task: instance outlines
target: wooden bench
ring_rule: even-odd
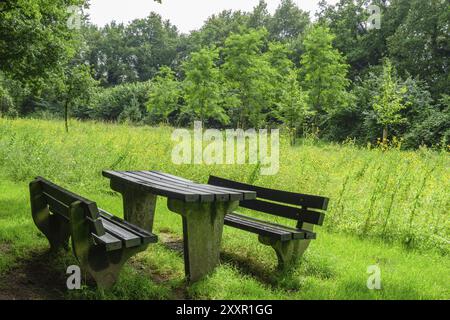
[[[296,263],[299,257],[301,257],[309,245],[311,240],[315,239],[316,235],[313,231],[314,225],[322,225],[325,217],[323,211],[327,210],[328,203],[329,199],[324,197],[300,194],[255,186],[225,179],[210,175],[208,184],[235,189],[255,191],[257,194],[257,200],[241,200],[239,206],[256,211],[297,221],[296,227],[291,227],[265,221],[234,212],[225,216],[225,225],[229,226],[257,234],[261,243],[272,246],[276,253],[280,269],[287,269]],[[320,211],[314,211],[310,209],[315,209]]]
[[[48,238],[52,251],[63,247],[68,250],[68,241],[71,237],[73,251],[80,264],[81,268],[89,272],[100,288],[109,288],[114,284],[124,263],[132,256],[137,253],[145,250],[150,243],[154,243],[158,240],[155,235],[112,215],[97,207],[96,203],[81,197],[62,188],[43,178],[37,177],[30,185],[31,208],[33,220],[40,231]]]

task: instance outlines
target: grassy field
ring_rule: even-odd
[[[31,298],[180,299],[450,299],[449,273],[450,203],[450,159],[447,152],[424,149],[408,152],[392,149],[386,151],[376,148],[359,148],[350,143],[343,145],[321,143],[313,140],[305,140],[291,148],[285,139],[281,144],[280,173],[275,176],[260,176],[258,165],[226,166],[174,165],[171,160],[173,143],[170,138],[173,128],[132,127],[95,123],[71,122],[71,133],[65,134],[63,122],[53,121],[0,119],[0,298]],[[292,272],[284,274],[275,272],[276,260],[273,249],[260,245],[256,236],[226,227],[224,234],[222,264],[211,276],[191,286],[187,286],[184,280],[181,235],[181,217],[168,211],[164,198],[158,200],[155,231],[161,241],[130,261],[123,271],[119,282],[111,292],[101,292],[88,285],[79,291],[67,292],[65,288],[66,266],[77,263],[71,255],[48,255],[48,242],[33,225],[29,207],[28,184],[35,176],[40,175],[98,202],[99,206],[118,215],[122,214],[120,197],[109,189],[108,180],[100,176],[103,169],[159,170],[203,182],[212,174],[279,189],[331,197],[331,202],[324,227],[318,228],[318,239],[313,242],[302,261]],[[382,290],[367,290],[367,267],[376,264],[382,269]]]

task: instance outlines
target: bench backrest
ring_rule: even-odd
[[[53,213],[62,216],[68,220],[70,220],[70,206],[76,202],[80,202],[84,210],[86,218],[91,225],[91,229],[93,233],[99,236],[103,236],[105,232],[103,225],[100,219],[99,210],[96,203],[73,193],[63,188],[56,185],[50,181],[38,176],[33,182],[39,185],[41,193],[49,207],[49,211]]]
[[[322,226],[325,214],[321,212],[310,210],[313,209],[325,211],[328,207],[329,199],[325,197],[301,194],[256,186],[234,181],[214,176],[209,176],[208,184],[236,189],[253,191],[257,193],[257,200],[246,200],[240,201],[240,206],[246,208],[298,221],[300,228],[302,223],[309,223]]]

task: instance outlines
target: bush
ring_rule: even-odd
[[[151,87],[150,82],[138,82],[140,83],[123,84],[112,88],[100,89],[95,96],[92,103],[92,111],[91,117],[96,119],[110,121],[122,121],[129,120],[135,122],[143,121],[147,113],[146,106],[149,96]]]

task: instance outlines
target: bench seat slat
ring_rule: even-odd
[[[272,223],[268,223],[257,219],[245,216],[235,213],[229,214],[225,217],[225,224],[231,226],[248,231],[261,235],[270,237],[278,240],[285,241],[301,239],[309,239],[313,237],[315,233],[311,233],[304,230],[299,230]]]
[[[121,240],[124,246],[124,247],[129,248],[141,245],[141,238],[138,236],[121,227],[106,220],[107,219],[99,218],[102,222],[106,232]]]
[[[247,216],[234,212],[233,211],[233,216],[252,221],[258,224],[267,225],[277,229],[280,229],[284,231],[287,231],[292,233],[292,238],[295,239],[316,239],[316,234],[313,232],[307,230],[299,229],[287,226],[282,225],[272,222],[265,221],[252,217]]]
[[[121,240],[106,232],[104,235],[100,236],[96,235],[97,234],[92,233],[94,240],[97,244],[101,244],[105,245],[106,249],[108,252],[118,250],[122,248],[122,242]]]
[[[141,238],[142,244],[156,243],[158,239],[157,236],[136,226],[131,224],[126,221],[119,218],[113,215],[102,209],[100,209],[100,215],[102,219],[111,223],[117,225],[131,233]]]

